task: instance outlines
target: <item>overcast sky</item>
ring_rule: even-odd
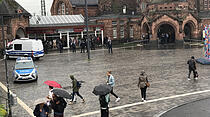
[[[37,15],[41,15],[41,0],[15,0],[23,7],[30,13],[32,14],[30,15],[34,15],[34,13]],[[53,0],[45,0],[46,11],[47,15],[50,15],[50,10]]]

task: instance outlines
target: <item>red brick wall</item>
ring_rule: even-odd
[[[98,7],[97,6],[93,7],[95,6],[91,7],[88,7],[88,15],[89,17],[96,16],[98,12]],[[75,7],[77,8],[73,9],[73,14],[83,14],[81,15],[85,16],[85,7]]]

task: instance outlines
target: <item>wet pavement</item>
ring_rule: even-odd
[[[210,103],[210,98],[206,98],[208,99],[204,99],[193,102],[179,106],[170,110],[167,112],[161,115],[160,117],[209,117],[210,113],[210,109],[209,111],[210,105],[209,107]]]
[[[152,100],[177,95],[184,94],[198,91],[209,90],[210,78],[209,80],[210,73],[208,72],[209,66],[197,65],[199,76],[197,81],[193,80],[187,81],[188,67],[186,63],[189,58],[193,55],[197,58],[203,56],[203,48],[183,49],[150,50],[144,50],[140,48],[135,48],[125,49],[121,49],[115,49],[113,54],[108,54],[108,50],[99,50],[91,52],[91,60],[87,60],[87,54],[77,53],[73,53],[66,51],[62,54],[55,52],[49,54],[45,56],[38,61],[34,61],[37,66],[38,64],[38,70],[39,78],[37,82],[21,83],[13,83],[11,78],[12,74],[12,70],[15,60],[8,60],[10,84],[11,90],[33,110],[35,106],[34,101],[40,98],[46,97],[48,93],[48,86],[44,84],[44,81],[49,80],[53,80],[59,82],[63,87],[67,87],[71,86],[71,81],[68,75],[73,74],[79,80],[85,81],[80,90],[81,95],[85,98],[86,102],[82,104],[79,98],[76,104],[67,106],[65,110],[65,117],[70,117],[72,116],[99,110],[99,106],[98,97],[92,93],[94,86],[106,82],[106,71],[111,70],[114,77],[115,77],[116,83],[114,90],[121,99],[117,104],[115,101],[115,97],[111,96],[110,106],[115,107],[139,102],[141,101],[140,92],[137,86],[138,77],[141,70],[145,70],[148,75],[151,86],[148,88],[147,93],[148,100]],[[210,93],[203,93],[203,94],[187,96],[141,104],[135,106],[114,110],[110,112],[110,117],[150,117],[157,116],[169,109],[179,105],[210,97]],[[29,117],[29,115],[21,106],[17,105],[13,107],[13,115],[17,117]],[[4,62],[0,60],[0,81],[5,83],[4,72]],[[98,117],[101,115],[97,113],[86,117]],[[71,92],[71,89],[66,89],[70,92]]]

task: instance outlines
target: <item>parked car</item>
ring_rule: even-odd
[[[13,72],[13,76],[14,82],[19,81],[30,81],[35,80],[35,82],[38,78],[38,74],[32,58],[30,57],[18,57],[16,60],[16,61]]]

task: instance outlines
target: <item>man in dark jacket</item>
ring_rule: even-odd
[[[197,79],[196,66],[196,64],[194,56],[192,56],[190,60],[188,60],[187,64],[189,65],[189,69],[188,80],[190,80],[190,76],[192,71],[193,71],[194,77],[196,79]]]
[[[66,108],[66,104],[67,104],[65,100],[61,97],[57,97],[54,93],[52,97],[54,98],[49,102],[51,103],[51,107],[54,111],[54,117],[64,117],[64,109]]]
[[[99,98],[101,113],[101,117],[109,117],[109,106],[108,105],[110,101],[110,95],[108,94],[106,95],[100,95]]]
[[[73,75],[70,75],[70,77],[72,81],[72,86],[73,90],[72,97],[72,101],[68,104],[74,104],[72,102],[74,101],[74,97],[76,94],[81,98],[83,103],[85,102],[84,98],[80,95],[79,90],[80,86],[78,86],[78,80],[77,82],[76,77],[75,79]]]

